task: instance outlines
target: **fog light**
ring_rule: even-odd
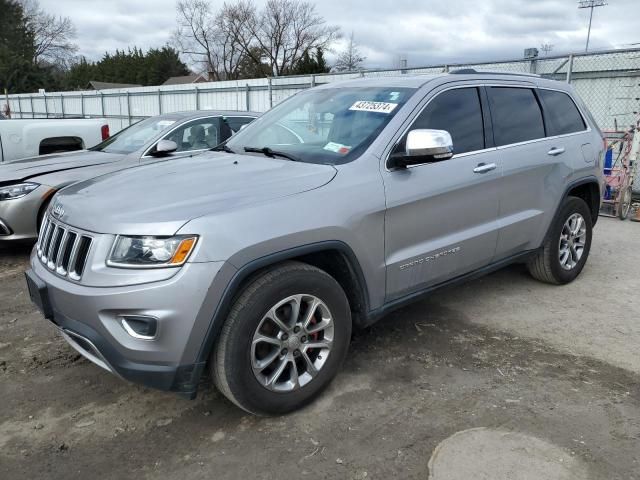
[[[126,332],[131,336],[137,339],[146,340],[153,340],[157,335],[157,330],[158,322],[156,318],[147,316],[126,315],[121,317],[121,323]]]

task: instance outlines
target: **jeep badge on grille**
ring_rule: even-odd
[[[57,204],[53,207],[52,212],[52,214],[59,219],[61,219],[65,212],[64,208],[63,207],[61,204]]]

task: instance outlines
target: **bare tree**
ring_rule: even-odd
[[[235,79],[239,78],[241,67],[249,62],[260,61],[261,55],[255,53],[255,48],[251,48],[251,35],[248,26],[255,14],[255,7],[250,2],[242,0],[234,4],[224,4],[222,9],[215,19],[219,33],[218,38],[218,45],[221,55],[221,66],[226,78]]]
[[[176,5],[178,26],[174,33],[173,39],[180,52],[189,56],[191,62],[200,65],[205,68],[215,80],[234,79],[238,77],[239,66],[243,59],[245,50],[239,37],[244,31],[244,26],[246,15],[245,9],[251,5],[241,2],[235,5],[224,5],[221,11],[217,13],[213,11],[208,0],[179,0]]]
[[[38,64],[43,62],[65,66],[72,60],[79,47],[72,41],[76,36],[75,27],[69,17],[56,16],[48,13],[41,9],[38,0],[20,0],[28,27],[34,35],[35,47],[33,58],[33,63]]]
[[[358,46],[354,40],[353,31],[349,37],[349,41],[345,50],[339,54],[338,58],[334,67],[335,71],[355,71],[362,68],[362,64],[366,59],[366,57],[362,56],[359,50]]]
[[[243,48],[246,54],[250,55],[252,50],[261,52],[263,59],[252,58],[254,62],[259,63],[264,59],[271,69],[273,75],[278,76],[288,73],[304,55],[317,48],[327,49],[330,45],[339,35],[339,28],[327,25],[325,20],[315,10],[315,6],[307,1],[299,0],[268,0],[263,9],[258,13],[255,8],[244,13],[248,14],[244,25]]]
[[[216,32],[215,16],[212,11],[209,2],[205,0],[179,0],[176,5],[178,25],[173,35],[173,39],[180,52],[189,56],[192,62],[204,66],[208,72],[217,75],[218,56],[215,47],[217,30]]]
[[[214,13],[208,0],[178,0],[177,5],[178,26],[174,34],[174,42],[182,54],[188,54],[195,63],[204,63],[216,79],[236,78],[252,63],[257,71],[265,71],[264,64],[268,65],[270,73],[277,76],[290,72],[304,55],[318,48],[326,49],[338,34],[338,28],[327,25],[324,19],[316,13],[314,5],[304,0],[268,0],[263,9],[259,11],[251,0],[246,0],[225,4],[219,13]]]

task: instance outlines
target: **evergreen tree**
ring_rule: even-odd
[[[322,47],[318,47],[316,51],[316,61],[318,72],[315,73],[329,73],[331,69],[332,68],[328,65],[324,56],[324,50]]]
[[[180,60],[178,52],[170,47],[166,46],[161,49],[152,49],[148,51],[145,60],[146,69],[144,69],[146,74],[143,82],[137,82],[146,85],[159,85],[171,77],[189,75],[190,72],[186,65]]]
[[[0,91],[4,91],[5,87],[10,92],[19,92],[32,91],[40,85],[40,72],[32,61],[35,49],[33,32],[28,29],[23,10],[20,4],[13,0],[0,0]]]
[[[90,81],[95,79],[96,69],[96,65],[87,61],[85,57],[81,57],[78,61],[72,65],[66,74],[63,79],[64,89],[69,90],[81,90],[86,88]]]
[[[238,65],[237,73],[238,79],[263,78],[271,76],[272,74],[271,68],[268,63],[263,61],[259,64],[253,59],[262,59],[261,51],[259,47],[252,47],[250,53],[243,56]]]
[[[106,52],[101,60],[96,63],[89,62],[84,57],[74,64],[64,76],[63,83],[66,89],[85,89],[91,80],[115,83],[128,83],[149,86],[159,85],[172,76],[188,75],[190,71],[187,67],[179,58],[178,52],[170,47],[166,46],[159,49],[150,49],[146,54],[140,49],[136,47],[130,48],[126,51],[117,50],[113,53]]]
[[[327,73],[330,71],[330,67],[328,66],[324,57],[324,53],[322,48],[318,47],[312,55],[308,51],[303,54],[292,70],[290,74],[303,75],[323,73]]]

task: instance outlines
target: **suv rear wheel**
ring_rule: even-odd
[[[327,272],[303,263],[289,262],[270,269],[249,283],[237,298],[217,340],[211,360],[213,379],[219,390],[238,406],[251,413],[265,415],[286,413],[301,407],[315,398],[330,382],[338,371],[347,353],[351,332],[351,317],[348,301],[340,285]]]
[[[563,202],[540,251],[529,261],[528,266],[529,271],[533,277],[541,281],[554,284],[565,284],[574,280],[581,273],[589,254],[592,237],[592,224],[591,213],[586,203],[581,198],[573,197],[567,197]]]

